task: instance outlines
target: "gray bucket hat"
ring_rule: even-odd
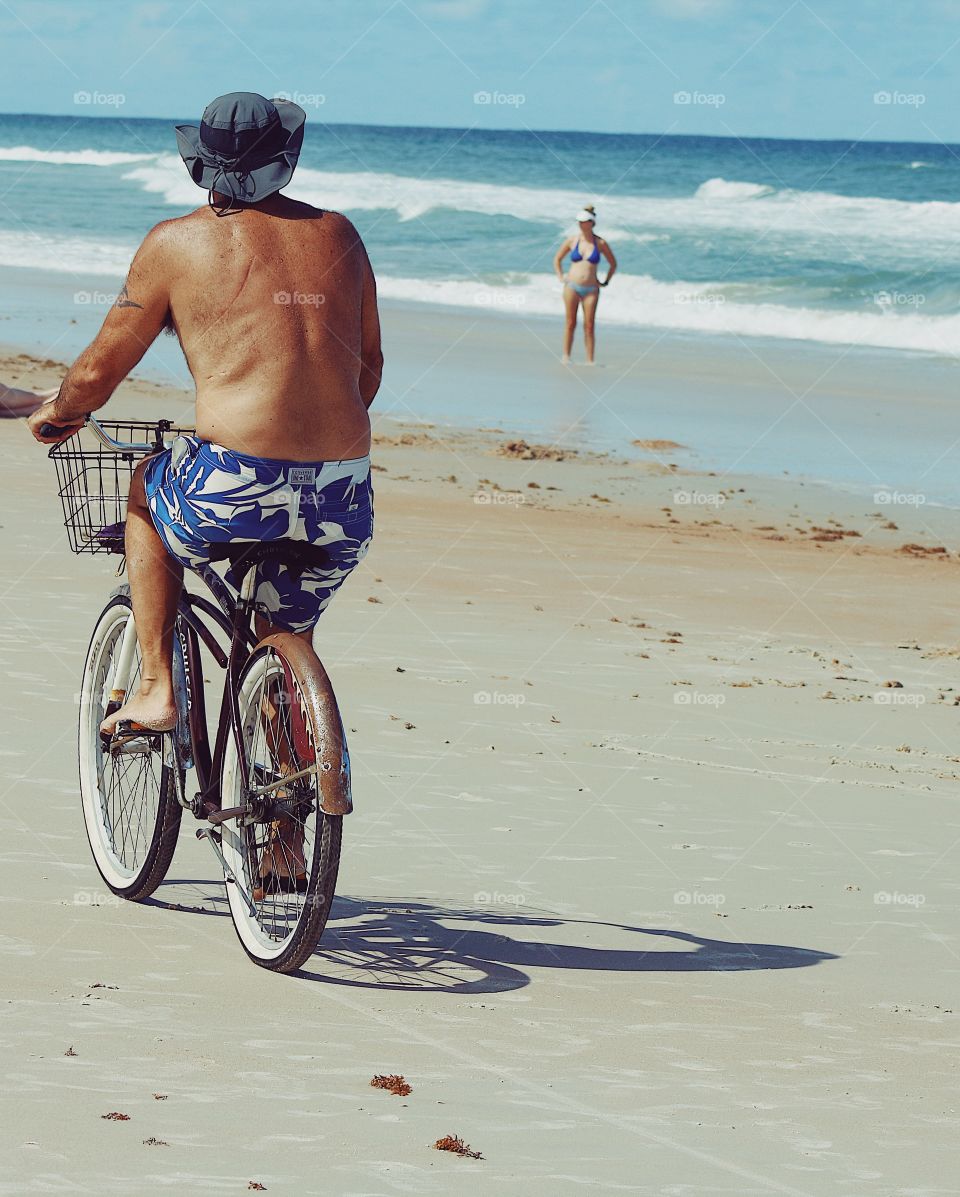
[[[208,201],[219,216],[231,211],[235,205],[256,203],[286,186],[296,166],[302,144],[306,114],[298,105],[283,99],[271,100],[253,92],[234,92],[217,98],[205,108],[199,127],[187,125],[175,126],[178,148],[193,181],[208,192]],[[224,208],[213,203],[213,191],[230,196],[230,203]]]

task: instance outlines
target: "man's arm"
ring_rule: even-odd
[[[51,424],[71,432],[82,426],[85,416],[105,405],[116,388],[136,365],[163,328],[169,305],[169,268],[165,258],[166,243],[165,228],[161,223],[148,234],[134,258],[125,283],[94,341],[80,355],[68,371],[57,395],[30,416],[28,424],[36,439],[44,443],[53,443],[65,439],[64,432],[52,437],[40,435],[42,424]]]
[[[380,324],[379,320],[375,277],[365,249],[361,243],[365,273],[362,293],[361,316],[361,364],[359,378],[360,394],[366,408],[370,407],[381,385],[383,361]]]

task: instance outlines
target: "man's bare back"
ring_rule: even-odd
[[[367,455],[370,443],[368,409],[380,385],[382,361],[375,281],[362,239],[345,216],[274,195],[260,203],[219,217],[208,207],[153,227],[139,247],[122,290],[96,338],[71,367],[54,402],[41,412],[42,419],[65,427],[81,425],[84,414],[102,407],[164,327],[176,330],[196,385],[196,428],[202,438],[252,456],[300,461],[343,460]]]
[[[162,227],[161,263],[168,274],[170,314],[196,385],[198,434],[205,439],[251,455],[304,461],[361,457],[369,451],[370,427],[361,375],[364,350],[379,342],[373,275],[359,235],[345,216],[274,195],[261,204],[218,218],[208,206]],[[135,297],[133,278],[128,287]]]

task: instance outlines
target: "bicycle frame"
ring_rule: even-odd
[[[239,599],[234,600],[228,587],[209,565],[197,572],[216,602],[184,589],[179,602],[174,655],[174,672],[178,711],[187,715],[185,730],[179,725],[173,734],[180,767],[194,766],[200,786],[192,802],[179,792],[179,801],[201,821],[223,810],[218,786],[229,737],[233,733],[242,774],[247,775],[246,754],[234,697],[242,668],[258,642],[251,627],[257,570],[253,563],[245,574]],[[212,749],[209,741],[200,648],[202,642],[218,665],[226,671],[217,733]],[[85,422],[103,446],[116,453],[145,456],[164,450],[163,435],[170,429],[169,421],[158,421],[153,442],[120,442],[111,437],[91,414]],[[110,701],[119,707],[128,688],[137,641],[132,613],[124,634]],[[209,624],[228,637],[226,647],[217,639]]]
[[[177,646],[182,656],[184,672],[184,693],[177,695],[179,709],[187,715],[190,761],[197,772],[198,794],[188,807],[198,819],[205,819],[222,809],[219,781],[229,734],[233,734],[243,776],[247,773],[246,755],[234,697],[242,668],[257,642],[252,630],[250,605],[256,582],[256,566],[247,573],[239,601],[235,602],[221,579],[208,567],[199,575],[220,605],[216,605],[203,596],[184,590],[178,607]],[[201,642],[225,673],[216,738],[211,749],[208,735],[200,649]],[[226,650],[211,629],[207,620],[230,639]]]

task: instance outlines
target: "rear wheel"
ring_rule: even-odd
[[[178,802],[170,735],[145,734],[113,754],[102,743],[98,726],[107,713],[111,693],[115,688],[117,665],[124,634],[132,615],[128,586],[115,592],[99,617],[90,642],[81,685],[79,725],[80,784],[85,827],[96,866],[112,892],[132,901],[150,896],[165,877],[175,851],[182,810]],[[123,689],[130,693],[136,691],[141,662],[137,649],[130,677]]]
[[[227,884],[230,909],[239,939],[253,961],[271,970],[288,973],[300,967],[315,950],[328,918],[335,891],[340,853],[342,818],[320,810],[322,778],[332,770],[349,785],[347,749],[340,718],[322,664],[294,635],[274,635],[254,651],[241,676],[237,700],[247,771],[242,772],[234,738],[230,738],[224,761],[221,789],[223,808],[261,804],[257,815],[221,824],[223,856],[253,902],[253,909],[235,885]],[[322,687],[330,700],[321,707],[309,699]],[[268,793],[257,795],[251,792],[266,787]]]

